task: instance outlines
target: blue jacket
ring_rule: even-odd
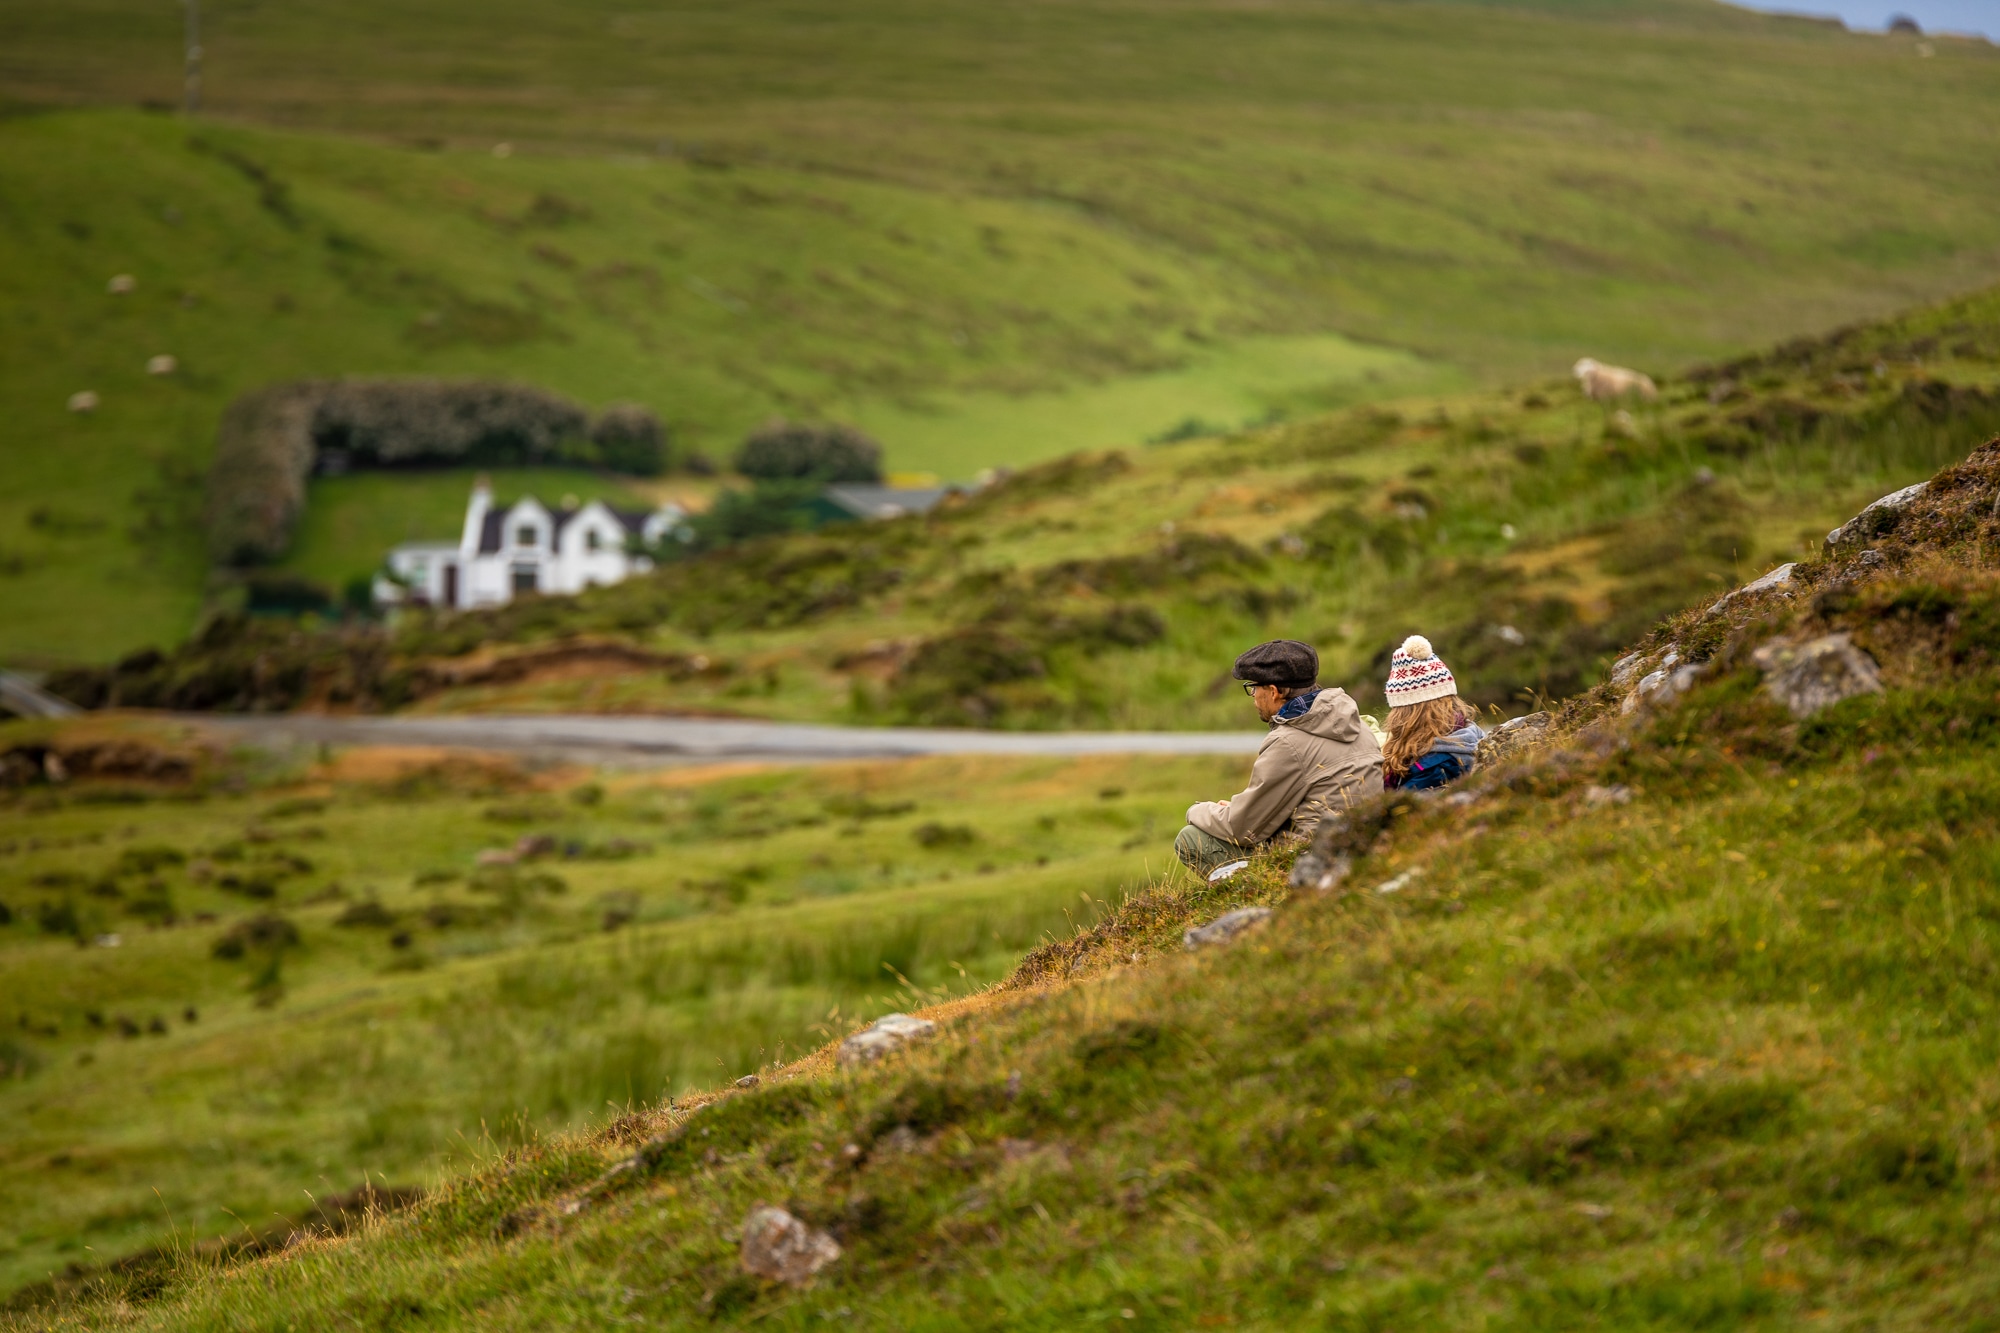
[[[1476,762],[1477,746],[1486,734],[1475,722],[1439,738],[1428,753],[1412,762],[1409,772],[1400,778],[1385,777],[1385,786],[1417,791],[1442,787],[1468,774]]]

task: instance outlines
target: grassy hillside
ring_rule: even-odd
[[[80,785],[6,797],[0,856],[0,980],[0,1293],[180,1236],[206,1240],[298,1215],[304,1189],[319,1197],[362,1184],[429,1185],[497,1150],[747,1072],[782,1053],[812,1049],[856,1011],[955,995],[1002,977],[1023,950],[1086,920],[1160,866],[1188,788],[1219,788],[1235,778],[1241,761],[942,761],[771,772],[742,768],[632,777],[469,763],[433,753],[381,752],[229,759],[200,736],[96,722],[59,734]],[[84,754],[120,745],[192,757],[197,771],[180,783],[90,776]],[[476,854],[515,847],[522,836],[552,838],[556,850],[512,866],[479,866]],[[0,753],[45,735],[16,723],[0,730]]]
[[[1584,352],[1661,369],[1992,280],[2000,251],[1992,189],[1993,50],[1944,40],[1924,59],[1911,44],[1677,0],[1581,5],[1211,4],[732,6],[728,8],[341,3],[221,8],[209,16],[207,123],[121,113],[19,115],[0,125],[8,357],[0,367],[8,418],[0,515],[7,610],[0,652],[15,661],[101,658],[188,632],[203,594],[191,486],[228,394],[274,376],[355,372],[498,373],[539,381],[592,402],[636,397],[711,447],[772,410],[841,413],[883,433],[893,465],[953,472],[1146,438],[1189,416],[1217,423],[1555,367]],[[0,9],[0,95],[18,112],[174,100],[178,16],[128,0]],[[167,351],[186,363],[176,382],[149,382],[144,359]],[[105,395],[87,422],[60,410],[82,388]],[[101,295],[121,271],[141,281],[130,298]]]
[[[1621,423],[1560,383],[1343,413],[1215,438],[1074,457],[1032,469],[935,516],[837,529],[732,550],[578,598],[537,600],[499,611],[300,636],[290,626],[219,624],[187,651],[116,674],[56,679],[80,701],[153,707],[720,710],[754,716],[1013,727],[1197,728],[1236,725],[1241,709],[1224,673],[1239,648],[1278,635],[1315,643],[1328,679],[1377,704],[1390,646],[1415,629],[1432,635],[1473,699],[1513,711],[1587,688],[1616,654],[1658,618],[1812,550],[1841,517],[2000,431],[2000,290],[1667,381],[1660,403]],[[485,662],[565,636],[635,642],[681,667],[520,670],[509,683],[439,689],[425,683],[440,664]]]
[[[2000,523],[2000,439],[1949,471],[1872,549],[1802,563],[1788,590],[1678,617],[1640,646],[1696,665],[1688,690],[1628,704],[1631,683],[1600,687],[1565,707],[1553,743],[1498,761],[1450,798],[1429,800],[1358,841],[1352,873],[1330,893],[1286,888],[1293,848],[1266,854],[1224,891],[1166,887],[1130,900],[1094,929],[1030,955],[1006,987],[939,1010],[940,1036],[865,1071],[835,1070],[826,1055],[766,1072],[761,1088],[685,1099],[586,1136],[525,1145],[402,1214],[247,1268],[163,1267],[111,1284],[79,1316],[165,1330],[364,1322],[479,1329],[610,1323],[896,1328],[1243,1327],[1616,1329],[1980,1327],[1992,1318],[1993,1006],[2000,590],[1991,556]],[[1879,664],[1882,685],[1799,719],[1771,695],[1753,649],[1842,633]],[[843,1252],[809,1287],[786,1289],[743,1272],[737,1242],[747,1212],[773,1202],[836,1236]],[[1179,929],[1244,900],[1277,908],[1268,927],[1189,957]]]

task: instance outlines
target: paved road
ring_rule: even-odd
[[[290,714],[250,716],[199,715],[186,719],[254,742],[326,743],[336,745],[419,745],[504,751],[624,766],[649,766],[741,760],[808,762],[953,754],[1072,756],[1099,754],[1253,754],[1263,735],[1261,729],[1226,732],[1011,732],[950,729],[870,728],[720,719],[589,715],[503,715],[336,717]]]

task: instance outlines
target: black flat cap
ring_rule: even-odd
[[[1316,651],[1308,644],[1291,640],[1274,640],[1251,648],[1237,658],[1232,671],[1235,680],[1293,688],[1314,684],[1319,672],[1319,661]]]

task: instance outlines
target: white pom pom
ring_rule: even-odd
[[[1401,649],[1401,655],[1411,659],[1428,659],[1435,655],[1431,642],[1421,635],[1411,635],[1404,642]]]

